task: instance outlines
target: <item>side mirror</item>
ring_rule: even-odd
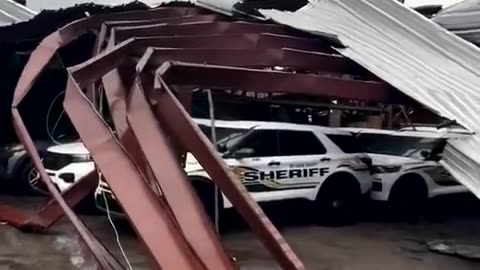
[[[239,149],[233,153],[232,158],[239,159],[240,159],[252,156],[255,152],[255,150],[251,148],[241,148]]]
[[[431,158],[430,157],[431,152],[428,150],[421,150],[420,154],[423,158],[427,159]]]
[[[217,144],[217,151],[221,153],[224,153],[228,150],[225,144],[221,143],[222,144]]]

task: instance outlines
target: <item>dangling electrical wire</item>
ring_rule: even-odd
[[[104,191],[103,193],[102,191],[103,200],[104,198],[105,209],[107,213],[107,217],[113,229],[115,235],[116,241],[117,244],[120,250],[122,255],[128,266],[129,270],[133,270],[133,268],[129,259],[121,243],[119,234],[111,216],[107,198]],[[101,173],[99,170],[98,173],[99,181],[101,178]]]
[[[61,144],[60,142],[56,141],[56,140],[53,135],[59,123],[61,118],[64,114],[65,111],[63,110],[57,119],[52,130],[53,131],[50,131],[49,122],[50,115],[56,101],[61,95],[65,93],[65,91],[63,91],[58,94],[55,97],[52,101],[47,112],[46,119],[46,128],[47,134],[52,141],[53,142],[56,144]]]
[[[209,111],[211,123],[211,140],[214,147],[217,148],[216,133],[215,125],[214,106],[212,94],[210,88],[207,92],[209,105]],[[214,185],[214,198],[215,210],[214,208],[215,214],[214,220],[215,222],[215,227],[218,233],[219,231],[219,190],[218,186],[215,182]]]

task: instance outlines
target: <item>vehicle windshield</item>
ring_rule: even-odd
[[[217,145],[223,145],[226,147],[226,151],[232,147],[242,139],[246,133],[248,133],[249,129],[231,128],[220,127],[216,127],[215,130],[216,135]],[[209,138],[211,138],[211,127],[209,126],[203,125],[199,125],[200,128],[205,135]]]
[[[445,139],[439,138],[410,137],[408,136],[395,136],[383,134],[370,134],[363,133],[356,135],[367,153],[371,153],[391,155],[415,158],[418,159],[425,159],[422,154],[424,150],[429,151],[431,157],[440,155],[443,150],[443,146],[445,145]]]

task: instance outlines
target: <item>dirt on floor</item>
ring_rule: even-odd
[[[335,228],[318,226],[312,222],[314,215],[305,204],[280,204],[267,206],[266,211],[305,264],[307,269],[324,270],[384,270],[409,269],[435,270],[450,269],[462,270],[479,269],[480,262],[430,252],[426,243],[433,240],[455,240],[480,246],[480,203],[472,198],[451,198],[437,201],[432,204],[436,214],[434,219],[424,220],[417,224],[389,221],[388,207],[369,204],[360,221],[355,225]],[[47,232],[40,234],[29,234],[20,232],[6,225],[0,226],[0,270],[14,269],[19,270],[47,269],[52,270],[78,269],[87,270],[99,269],[89,252],[68,222],[64,220]],[[234,213],[230,213],[227,218],[227,228],[222,235],[224,245],[244,270],[263,270],[280,269],[275,263],[257,239]],[[126,221],[114,220],[119,234],[119,240],[123,247],[133,269],[149,269],[144,251]],[[124,262],[112,225],[104,215],[81,215],[87,225],[116,256],[120,261]],[[30,208],[37,204],[38,199],[2,197],[0,201],[7,201],[19,207]]]

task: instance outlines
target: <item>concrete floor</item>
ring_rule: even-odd
[[[371,206],[364,215],[361,222],[353,226],[334,228],[316,226],[311,223],[312,214],[304,205],[276,205],[267,207],[267,212],[278,226],[287,240],[309,269],[350,270],[385,270],[407,269],[438,270],[446,269],[467,270],[480,268],[480,263],[430,252],[425,244],[426,241],[441,239],[454,239],[480,245],[480,204],[467,198],[466,202],[459,200],[447,200],[434,205],[443,211],[441,221],[431,222],[424,221],[419,224],[410,224],[388,221],[384,214],[386,210],[382,207]],[[44,234],[25,234],[7,226],[0,226],[0,270],[22,270],[45,269],[53,270],[76,269],[88,270],[98,269],[97,265],[68,221],[63,221]],[[244,270],[264,270],[279,269],[259,241],[255,238],[235,215],[230,214],[227,230],[222,236],[225,245]],[[126,222],[117,220],[116,224],[120,234],[120,239],[132,264],[134,269],[149,269],[142,249]],[[121,260],[120,254],[111,225],[105,217],[92,215],[81,215],[84,221],[108,248]],[[18,206],[29,208],[36,203],[34,199],[16,199],[1,197],[0,201],[12,201]]]

